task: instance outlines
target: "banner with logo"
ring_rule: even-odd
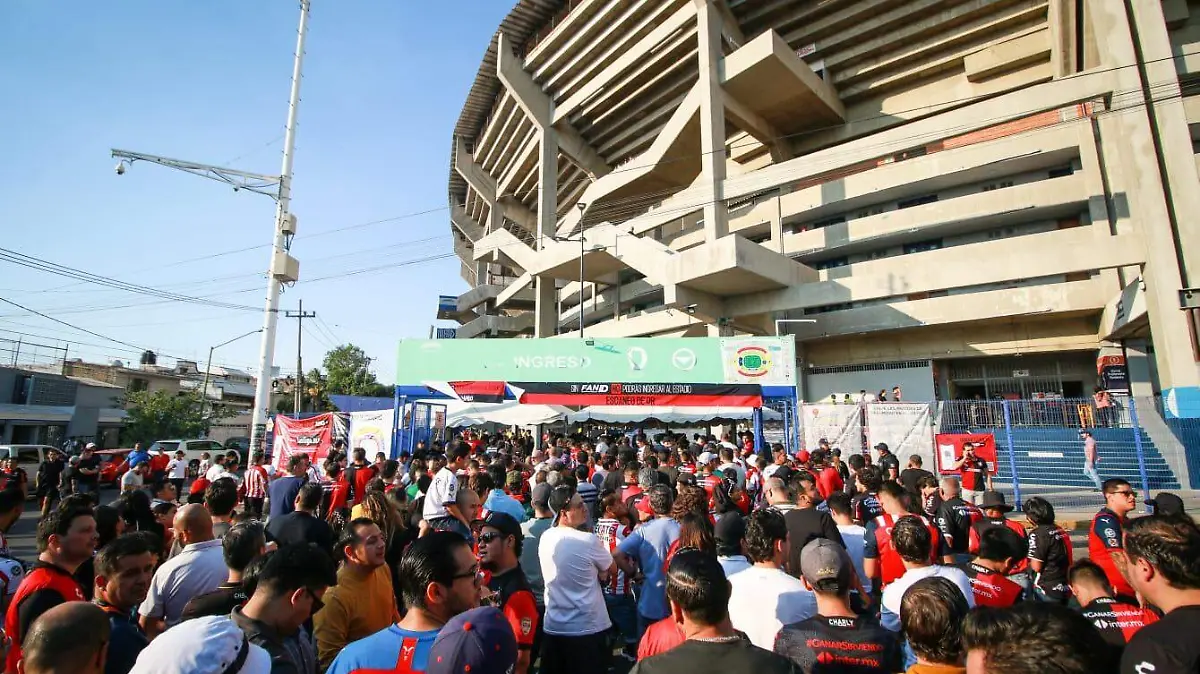
[[[346,437],[346,420],[334,413],[325,413],[302,419],[295,419],[281,415],[276,415],[274,424],[272,465],[278,470],[286,470],[289,458],[295,453],[305,453],[315,463],[323,460],[328,454],[335,439]]]
[[[732,338],[630,338],[466,340],[402,340],[398,347],[397,382],[401,385],[418,385],[426,381],[461,381],[634,383],[753,384],[764,386],[794,386],[796,381],[794,342],[790,337],[736,337]]]
[[[926,403],[872,403],[866,405],[866,417],[868,445],[872,448],[872,456],[878,459],[878,452],[873,449],[879,443],[886,443],[889,449],[900,461],[901,466],[905,466],[909,456],[914,454],[921,455],[924,467],[935,465],[934,447],[930,409],[930,404]]]
[[[963,445],[972,442],[975,446],[975,454],[987,462],[989,473],[996,474],[997,470],[997,452],[994,435],[987,433],[964,434],[960,433],[954,434],[945,433],[934,436],[937,447],[937,464],[935,472],[940,473],[959,473],[951,467],[963,455]]]
[[[762,394],[760,386],[749,384],[694,384],[561,382],[557,383],[519,382],[510,384],[512,388],[520,391],[519,402],[526,404],[581,406],[601,405],[616,406],[762,407]]]
[[[860,453],[863,445],[861,408],[857,405],[805,404],[801,406],[801,422],[804,440],[804,447],[810,451],[818,447],[820,440],[826,439],[832,448],[839,448],[842,452],[843,460],[853,453]]]
[[[350,449],[361,448],[365,450],[369,461],[373,461],[377,452],[383,452],[386,456],[391,457],[391,450],[393,423],[393,410],[386,410],[355,412],[350,414],[349,433],[349,440],[348,445]]]
[[[1129,375],[1125,357],[1121,355],[1111,355],[1097,357],[1097,373],[1099,377],[1101,387],[1111,393],[1128,394],[1130,390]]]

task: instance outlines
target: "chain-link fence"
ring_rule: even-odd
[[[922,403],[862,403],[855,405],[803,405],[801,413],[805,444],[811,448],[822,437],[846,451],[871,451],[880,442],[887,444],[904,466],[911,456],[921,456],[923,467],[937,474],[952,474],[964,442],[974,442],[992,470],[993,487],[1004,494],[1017,509],[1030,496],[1042,496],[1061,509],[1089,511],[1104,505],[1098,485],[1109,478],[1125,478],[1143,495],[1194,487],[1192,475],[1200,476],[1200,419],[1168,419],[1150,398],[1113,397],[1111,405],[1098,407],[1092,399],[969,400]],[[1094,441],[1095,461],[1087,461],[1088,444],[1085,429]]]

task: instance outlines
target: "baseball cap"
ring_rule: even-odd
[[[846,549],[826,538],[816,538],[805,545],[801,552],[800,566],[801,572],[806,581],[815,588],[821,583],[821,591],[833,591],[842,592],[848,589],[851,583],[853,566]],[[830,587],[829,581],[835,581],[836,588]]]
[[[644,494],[639,494],[634,507],[639,512],[652,516],[655,514],[651,505],[650,499],[647,494],[643,493]]]
[[[85,449],[94,449],[96,448],[96,444],[91,442],[90,442],[85,445]]]
[[[159,635],[139,654],[130,674],[268,674],[271,670],[271,658],[265,650],[248,642],[244,632],[227,616],[207,616],[182,622]]]
[[[520,525],[512,516],[502,512],[496,511],[489,511],[486,516],[476,521],[477,525],[491,527],[498,530],[505,536],[514,536],[519,539],[524,537]]]
[[[693,474],[689,473],[680,472],[676,479],[677,484],[696,485],[697,483],[695,476]]]
[[[741,515],[735,512],[729,512],[724,514],[718,519],[714,528],[714,537],[718,544],[725,546],[734,547],[738,546],[745,535],[745,522]]]
[[[512,670],[517,658],[517,643],[512,626],[501,611],[494,607],[480,607],[461,613],[453,618],[441,629],[430,650],[425,670],[427,674],[506,674]]]
[[[890,451],[888,445],[885,443],[881,442],[874,446],[874,449],[881,451]]]
[[[1146,500],[1145,504],[1153,507],[1155,515],[1179,515],[1185,513],[1184,504],[1181,498],[1174,494],[1166,492],[1160,492],[1152,499]]]
[[[811,458],[811,454],[806,450],[800,450],[796,456],[797,461],[801,463],[808,463]]]
[[[541,507],[548,507],[549,500],[553,487],[545,482],[537,485],[531,491],[531,505]]]
[[[787,466],[781,466],[770,476],[776,478],[786,482],[797,472]]]
[[[698,458],[698,462],[702,464],[706,464],[712,461],[716,458],[716,455],[711,452],[705,451],[700,454]]]

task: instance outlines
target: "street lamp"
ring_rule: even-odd
[[[202,397],[200,410],[202,419],[204,414],[204,409],[208,400],[207,395],[207,387],[209,380],[211,368],[213,353],[215,349],[224,346],[251,335],[260,333],[264,330],[261,328],[256,330],[245,333],[234,338],[210,347],[208,358],[204,374],[201,393]],[[260,374],[260,378],[265,375]]]
[[[817,319],[777,319],[774,321],[775,325],[775,335],[780,336],[780,325],[786,323],[802,323],[813,324],[817,323]]]
[[[273,197],[277,202],[274,232],[267,284],[267,292],[263,321],[259,363],[259,377],[255,392],[250,441],[250,453],[261,452],[270,410],[270,374],[272,369],[278,314],[279,297],[283,283],[294,283],[298,278],[298,262],[289,255],[291,240],[296,230],[296,219],[290,212],[290,201],[296,128],[304,52],[311,0],[300,0],[300,16],[285,131],[281,172],[279,176],[266,176],[209,165],[114,149],[111,156],[120,159],[115,172],[122,176],[135,161],[146,161],[188,172],[232,185],[235,191],[243,189]]]
[[[588,204],[584,202],[578,202],[576,205],[580,213],[580,230],[579,234],[580,252],[579,295],[579,328],[580,338],[584,338],[584,309],[583,290],[585,271],[584,257],[586,253],[585,245],[583,216]],[[575,240],[568,237],[551,237],[551,239],[557,242],[574,242]],[[608,249],[604,246],[597,246],[592,249],[599,252]]]

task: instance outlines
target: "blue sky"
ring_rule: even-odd
[[[0,83],[6,102],[0,109],[4,154],[0,169],[0,247],[124,281],[240,305],[262,306],[268,253],[265,248],[209,257],[270,242],[274,201],[151,163],[137,163],[119,178],[109,154],[112,147],[271,174],[278,174],[299,8],[292,0],[61,2],[7,0],[0,4]],[[428,336],[439,294],[458,294],[466,288],[455,257],[346,276],[348,272],[452,253],[446,195],[452,129],[489,39],[512,4],[509,0],[313,0],[297,135],[292,209],[300,223],[292,254],[301,261],[301,282],[283,295],[281,307],[294,309],[299,299],[321,319],[305,322],[304,367],[310,370],[332,344],[352,342],[365,348],[381,381],[393,381],[397,339]],[[262,312],[156,302],[153,298],[76,282],[0,261],[0,296],[98,333],[169,355],[204,360],[208,347],[259,327]],[[72,344],[70,354],[90,361],[137,360],[130,349],[0,304],[0,339]],[[258,338],[253,335],[218,350],[214,362],[247,369],[257,364]],[[295,368],[296,320],[282,320],[274,361],[286,372]],[[436,212],[320,236],[315,233],[432,209]],[[10,344],[0,342],[0,362],[9,357]]]

